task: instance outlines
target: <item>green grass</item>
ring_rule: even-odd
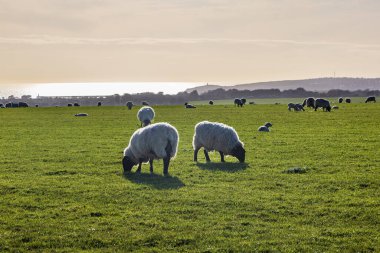
[[[140,176],[134,173],[123,175],[121,163],[122,153],[131,135],[139,127],[136,117],[137,107],[130,111],[123,107],[41,108],[0,109],[1,134],[0,171],[0,252],[8,252],[63,252],[84,251],[107,252],[250,252],[254,251],[303,252],[380,252],[380,226],[380,103],[372,104],[341,104],[339,109],[329,113],[320,111],[288,112],[286,105],[261,105],[238,108],[231,106],[200,106],[196,109],[185,109],[181,106],[156,106],[156,122],[166,121],[175,126],[180,134],[180,143],[177,157],[170,165],[168,178],[162,175],[162,161],[155,161],[155,176],[149,176],[149,165],[144,165]],[[199,163],[193,163],[192,138],[195,123],[203,120],[218,121],[234,126],[246,148],[246,164],[239,164],[233,157],[227,157],[225,164],[220,163],[218,153],[209,153],[212,163],[206,164],[203,153],[199,152]],[[257,132],[257,128],[267,121],[274,123],[270,133]],[[76,118],[73,114],[86,111],[90,117]]]

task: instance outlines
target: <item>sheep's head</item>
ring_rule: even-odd
[[[143,127],[147,126],[152,123],[151,122],[150,120],[149,120],[144,120],[142,126],[143,124]]]
[[[272,123],[268,122],[266,122],[265,125],[267,128],[272,127]]]
[[[124,156],[123,160],[122,160],[124,172],[130,172],[132,169],[134,165],[136,165],[135,161],[134,163],[132,159],[127,156]]]
[[[331,110],[331,106],[327,106],[326,109],[326,110],[330,112]]]
[[[242,145],[240,143],[234,147],[231,152],[231,155],[235,157],[240,161],[238,162],[244,162],[245,160],[245,152],[246,152]]]

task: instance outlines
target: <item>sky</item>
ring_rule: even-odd
[[[334,76],[359,77],[379,77],[380,47],[379,19],[380,1],[374,0],[179,0],[0,0],[0,95],[6,91],[27,91],[35,87],[49,87],[43,83],[60,83],[61,91],[71,89],[72,84],[86,83],[88,89],[102,83],[111,89],[124,83],[126,93],[137,87],[142,90],[151,90],[153,83],[168,93],[176,87],[202,83],[235,84],[263,81],[297,79]],[[162,83],[178,83],[173,86]]]

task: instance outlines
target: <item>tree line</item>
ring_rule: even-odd
[[[174,95],[165,94],[162,92],[155,93],[149,92],[134,94],[117,94],[106,96],[56,96],[52,97],[48,96],[40,96],[33,98],[29,95],[24,95],[20,97],[11,96],[0,99],[0,104],[26,102],[30,106],[66,106],[70,104],[78,103],[82,106],[96,106],[100,101],[102,105],[113,106],[127,105],[125,104],[130,101],[137,105],[141,105],[144,100],[151,105],[170,105],[183,104],[190,101],[211,100],[215,100],[241,98],[251,99],[264,98],[295,98],[318,97],[356,97],[379,96],[380,90],[358,90],[354,91],[335,89],[330,90],[326,92],[308,91],[303,88],[291,89],[282,91],[278,89],[239,90],[233,89],[225,90],[220,88],[200,94],[195,90],[191,92],[180,92]]]

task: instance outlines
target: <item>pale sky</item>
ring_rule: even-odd
[[[380,1],[374,0],[187,0],[0,0],[0,88],[13,88],[34,83],[101,82],[213,82],[233,84],[277,80],[334,76],[361,77],[380,77]]]

